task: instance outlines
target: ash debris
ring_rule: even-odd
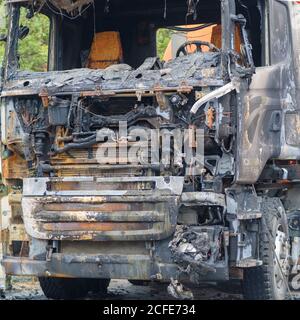
[[[170,242],[169,247],[172,253],[174,261],[180,266],[180,272],[186,273],[195,278],[196,274],[202,275],[208,272],[215,272],[215,268],[209,265],[209,261],[215,260],[216,254],[219,250],[211,240],[209,232],[195,227],[190,227],[185,225],[181,225],[177,227],[175,235],[172,241]]]
[[[192,292],[189,288],[183,287],[185,286],[178,281],[179,280],[173,280],[175,279],[171,278],[171,282],[167,289],[168,293],[173,297],[176,299],[185,300],[193,300],[194,298],[194,296]]]

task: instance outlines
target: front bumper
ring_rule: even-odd
[[[53,254],[51,261],[38,261],[27,258],[9,257],[4,257],[2,263],[5,269],[6,275],[25,276],[50,277],[75,278],[125,279],[132,280],[139,280],[168,281],[178,273],[178,265],[172,263],[154,262],[150,256],[142,255],[136,255],[132,256],[124,255],[98,255],[94,256]],[[229,279],[228,268],[222,263],[214,265],[216,271],[203,274],[203,281],[223,281]],[[189,276],[183,273],[179,275],[181,281],[189,281]]]
[[[35,252],[35,241],[43,246],[38,246],[39,254],[28,257],[4,257],[3,264],[7,275],[21,275],[43,277],[101,278],[168,281],[178,274],[178,264],[173,260],[170,248],[170,242],[175,234],[178,216],[178,211],[182,200],[187,205],[191,205],[195,201],[205,204],[218,205],[224,205],[224,196],[216,197],[206,193],[200,193],[197,199],[183,194],[183,177],[134,177],[114,178],[68,177],[66,178],[40,178],[24,179],[23,198],[22,202],[24,223],[27,233],[32,237],[31,249]],[[214,272],[203,272],[203,281],[220,281],[229,279],[228,268],[228,260],[222,261],[211,261]],[[45,251],[49,240],[55,241],[59,249],[47,256]],[[183,272],[179,275],[184,280],[188,280],[189,276]]]
[[[174,233],[176,228],[179,202],[183,187],[183,177],[137,177],[115,178],[73,177],[66,178],[40,178],[24,179],[23,198],[22,202],[23,216],[26,232],[33,238],[42,240],[103,241],[145,241],[166,239]]]

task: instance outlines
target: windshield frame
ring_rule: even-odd
[[[4,77],[4,81],[9,79],[15,74],[19,67],[18,54],[18,32],[20,17],[20,9],[27,1],[22,0],[18,1],[19,0],[12,2],[7,2],[8,16],[8,34],[6,44],[5,56],[3,60]],[[234,23],[231,18],[231,15],[235,14],[235,0],[221,0],[221,13],[222,35],[222,52],[224,53],[232,51],[234,48]],[[52,58],[51,50],[52,28],[50,28],[50,32],[49,59],[49,63]],[[228,62],[224,59],[224,55],[222,55],[223,63],[225,73],[226,66]],[[48,15],[51,23],[51,15]]]

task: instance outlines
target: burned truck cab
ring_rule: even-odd
[[[2,178],[9,191],[8,195],[10,223],[2,232],[3,255],[2,264],[7,275],[32,275],[38,277],[46,297],[58,299],[84,296],[89,291],[106,291],[110,279],[120,279],[169,282],[169,293],[178,298],[185,298],[188,291],[180,283],[197,285],[203,281],[230,281],[238,274],[244,283],[244,296],[249,299],[286,299],[290,277],[298,274],[297,219],[298,162],[300,158],[298,118],[299,53],[298,42],[300,5],[295,1],[266,0],[160,1],[85,0],[69,1],[19,1],[7,2],[9,16],[1,95],[1,138]],[[34,19],[39,11],[51,20],[47,71],[40,72],[21,70],[18,48],[24,30],[24,9],[27,19]],[[168,47],[171,57],[157,57],[156,33],[162,28],[168,31],[170,42]]]

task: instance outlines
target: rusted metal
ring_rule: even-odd
[[[49,96],[47,90],[48,89],[42,89],[39,95],[41,97],[42,101],[44,107],[47,108],[49,105]]]
[[[215,110],[211,107],[209,107],[206,114],[206,120],[208,128],[211,129],[213,128],[213,126],[215,118]]]
[[[153,224],[136,223],[117,223],[119,222],[109,223],[101,221],[100,223],[90,221],[86,223],[82,222],[75,223],[75,222],[62,223],[58,222],[52,223],[44,223],[43,228],[46,232],[48,231],[52,232],[52,234],[56,233],[60,233],[62,238],[64,237],[64,232],[72,231],[76,232],[79,231],[83,231],[87,233],[91,232],[104,231],[102,232],[111,231],[116,231],[116,232],[136,230],[148,230],[153,228]],[[51,219],[48,220],[51,221]]]
[[[176,264],[172,264],[156,263],[154,267],[152,262],[149,256],[143,255],[111,255],[81,256],[65,256],[64,258],[58,254],[53,254],[53,260],[51,264],[42,261],[32,260],[24,257],[20,262],[18,258],[8,257],[4,258],[3,264],[8,275],[37,275],[40,277],[61,277],[66,278],[70,277],[87,278],[112,278],[140,280],[147,279],[156,279],[158,274],[161,281],[168,281],[170,274],[175,274],[177,269]],[[203,276],[203,281],[211,281],[211,275]],[[218,271],[216,279],[224,279]],[[181,279],[187,280],[186,276],[182,275]],[[79,264],[81,267],[77,268]]]
[[[131,210],[123,211],[116,211],[116,210],[100,212],[90,211],[63,211],[42,211],[36,214],[37,220],[45,222],[49,221],[62,222],[80,222],[89,220],[91,222],[149,222],[153,223],[158,222],[164,222],[164,216],[162,213],[150,211],[135,211]]]
[[[28,168],[26,162],[17,153],[13,153],[12,156],[11,156],[6,159],[2,159],[2,178],[6,180],[15,179],[20,179],[24,178],[29,175]]]
[[[113,91],[109,90],[82,91],[80,94],[81,97],[116,97],[114,96],[121,97],[132,97],[136,96],[136,95],[139,90],[133,89],[125,89],[123,90],[117,90]],[[45,107],[49,104],[49,100],[51,97],[51,93],[45,89],[39,93],[37,89],[18,89],[20,90],[13,89],[10,90],[3,90],[1,93],[1,97],[25,96],[38,95],[43,99]],[[193,86],[180,86],[176,87],[151,88],[143,91],[142,96],[146,96],[150,97],[155,95],[160,92],[165,92],[165,94],[171,94],[175,92],[182,93],[189,93],[193,90]],[[55,96],[69,95],[73,93],[72,91],[64,91],[66,92],[55,93]]]
[[[29,237],[25,229],[24,224],[11,224],[9,228],[9,236],[10,242],[15,241],[20,241],[24,242],[25,241],[29,241]]]
[[[265,5],[265,1],[243,1],[242,5],[234,0],[200,1],[194,8],[192,1],[177,1],[167,5],[165,21],[160,19],[161,9],[155,1],[146,5],[150,8],[141,10],[139,1],[114,1],[114,10],[107,4],[104,11],[96,1],[93,8],[103,25],[96,25],[97,30],[107,29],[108,16],[121,33],[124,52],[123,63],[111,65],[104,69],[85,68],[84,53],[90,44],[87,35],[84,49],[80,43],[66,51],[75,34],[82,32],[82,24],[73,22],[83,9],[88,20],[93,18],[89,9],[90,0],[71,1],[49,0],[57,9],[72,19],[52,20],[50,58],[48,72],[19,71],[18,43],[21,1],[8,1],[8,34],[1,97],[2,176],[5,184],[12,188],[9,198],[10,226],[1,232],[7,246],[4,258],[4,264],[7,274],[30,275],[51,277],[116,278],[150,280],[172,280],[171,292],[182,293],[181,277],[195,283],[205,280],[229,280],[231,267],[248,270],[262,264],[261,252],[265,252],[266,241],[261,242],[264,218],[270,213],[280,219],[283,229],[290,228],[294,237],[300,237],[300,231],[294,226],[299,207],[300,155],[298,90],[300,85],[299,58],[300,11],[294,3],[275,0]],[[184,24],[193,12],[194,24],[212,28],[211,42],[203,43],[211,49],[192,53],[184,49],[192,43],[188,39],[179,45],[183,54],[166,61],[146,56],[155,53],[154,34],[148,35],[155,26],[169,27],[168,23]],[[7,248],[22,245],[21,258],[13,258]],[[126,131],[143,131],[148,139],[123,132],[120,124],[126,124]],[[34,12],[44,4],[43,0],[26,2]],[[128,152],[138,145],[136,162],[129,163]],[[175,141],[175,130],[185,134],[181,145]],[[153,161],[153,143],[157,146],[158,161]],[[123,15],[135,17],[125,27]],[[267,263],[264,256],[265,267],[272,271],[273,258]],[[135,21],[145,20],[146,33]],[[115,156],[104,158],[114,148]],[[193,161],[201,167],[193,171]],[[172,37],[172,47],[176,41],[176,32]],[[63,30],[58,40],[56,30]],[[197,142],[199,130],[203,141]],[[272,238],[268,246],[273,249]],[[298,261],[296,251],[293,261]],[[203,147],[203,155],[197,152]]]

